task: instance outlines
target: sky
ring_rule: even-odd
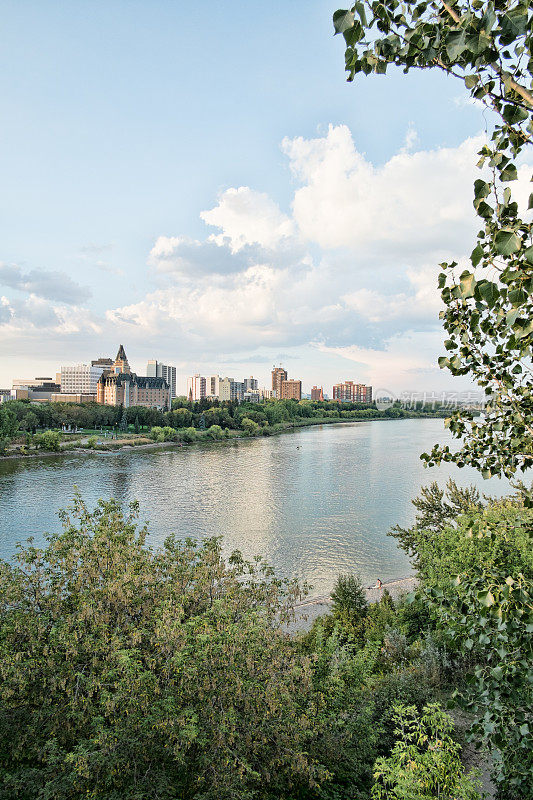
[[[0,89],[3,114],[0,141],[0,387],[9,389],[12,379],[55,374],[62,366],[114,355],[122,342],[133,369],[144,375],[147,359],[155,358],[178,367],[178,391],[184,391],[188,373],[221,374],[239,378],[252,374],[267,386],[272,365],[282,363],[293,378],[302,378],[304,391],[318,383],[330,394],[332,383],[350,379],[394,392],[460,390],[468,387],[437,368],[442,343],[436,278],[440,261],[454,259],[466,267],[477,227],[471,204],[475,165],[487,124],[483,111],[470,103],[460,83],[435,72],[398,72],[345,82],[343,39],[333,36],[331,17],[338,4],[316,0],[215,2],[206,6],[174,0],[3,1],[0,34]],[[523,165],[517,193],[525,195],[529,169]]]

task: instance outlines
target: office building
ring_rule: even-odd
[[[340,402],[347,402],[372,403],[372,387],[364,384],[358,384],[351,381],[347,381],[333,386],[333,400],[336,400]]]
[[[14,379],[12,382],[11,399],[21,400],[25,399],[35,401],[50,402],[53,393],[58,393],[60,390],[60,385],[54,381],[51,377],[38,377],[34,379]]]
[[[244,381],[244,386],[245,392],[253,391],[257,391],[258,389],[258,380],[250,376],[249,378],[245,378]]]
[[[155,360],[150,360],[147,364],[146,375],[149,377],[160,377],[165,379],[169,386],[171,400],[176,397],[176,367],[164,364]]]
[[[104,370],[103,366],[97,366],[82,364],[78,364],[73,366],[61,366],[61,373],[60,386],[61,393],[75,395],[79,394],[92,395],[94,400],[96,398],[97,386],[101,375]]]
[[[108,370],[112,368],[114,363],[112,358],[101,357],[91,361],[91,366],[100,367],[105,370]]]
[[[280,394],[278,395],[279,399],[288,399],[301,400],[301,381],[293,379],[286,379],[281,382]]]
[[[313,386],[312,390],[311,391],[311,400],[319,402],[324,400],[323,388],[321,387]]]

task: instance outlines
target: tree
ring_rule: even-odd
[[[36,446],[43,450],[52,451],[58,451],[61,449],[60,442],[60,434],[56,431],[48,430],[35,436],[35,442]]]
[[[390,64],[409,69],[438,69],[462,81],[472,97],[494,112],[496,121],[491,138],[480,151],[480,177],[474,184],[474,207],[482,225],[470,258],[472,267],[456,276],[457,263],[444,264],[438,280],[446,310],[440,313],[448,336],[445,345],[450,354],[439,359],[440,368],[448,368],[453,375],[467,375],[484,389],[486,400],[483,416],[475,418],[465,409],[456,410],[446,423],[453,435],[463,442],[457,451],[437,445],[424,458],[430,465],[446,461],[475,466],[487,477],[501,474],[511,477],[533,465],[533,374],[530,363],[533,340],[533,251],[531,225],[525,222],[509,185],[519,177],[515,161],[526,145],[531,145],[533,98],[531,87],[533,39],[532,8],[528,0],[482,0],[453,2],[416,0],[402,5],[398,0],[361,0],[350,10],[338,10],[333,16],[335,32],[343,34],[346,44],[345,62],[349,81],[360,73],[385,73]],[[529,198],[529,208],[533,208],[533,195]]]
[[[160,550],[145,547],[147,528],[136,526],[137,504],[126,514],[115,501],[101,501],[93,512],[78,498],[62,515],[63,531],[50,536],[44,551],[30,545],[20,550],[16,564],[0,562],[0,750],[0,797],[28,800],[38,797],[77,800],[91,796],[113,800],[196,798],[206,800],[247,800],[251,798],[298,797],[327,780],[328,772],[310,752],[315,740],[323,747],[323,726],[336,723],[339,713],[327,721],[327,707],[313,687],[309,661],[279,627],[298,593],[296,584],[279,582],[262,562],[248,563],[236,552],[225,562],[219,540],[211,539],[200,544],[169,538]]]
[[[371,794],[372,800],[433,800],[437,798],[452,798],[456,800],[481,800],[479,776],[474,772],[464,774],[460,759],[460,747],[453,739],[453,721],[436,703],[424,706],[421,717],[415,706],[396,706],[394,714],[397,740],[390,756],[377,759],[374,769],[375,782]]]

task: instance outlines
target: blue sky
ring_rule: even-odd
[[[438,302],[432,288],[440,255],[460,257],[471,252],[471,159],[484,126],[482,111],[468,104],[460,85],[438,74],[395,72],[346,84],[342,39],[333,36],[331,18],[336,2],[216,2],[204,7],[194,3],[160,1],[52,2],[4,2],[0,38],[0,86],[3,114],[0,155],[0,384],[8,386],[12,378],[53,372],[62,365],[110,354],[123,342],[133,365],[142,373],[147,357],[176,363],[184,381],[187,372],[217,370],[237,375],[253,372],[266,380],[272,362],[282,359],[293,377],[303,377],[305,386],[351,378],[379,382],[393,389],[440,388],[451,383],[434,366],[440,350]],[[438,195],[443,184],[441,204],[428,200]]]

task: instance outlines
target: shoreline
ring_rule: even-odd
[[[322,616],[328,614],[333,604],[330,595],[307,598],[293,605],[294,619],[285,626],[287,632],[292,634],[306,631],[310,629],[315,621]],[[414,576],[402,578],[391,580],[383,583],[381,588],[371,587],[365,587],[365,595],[368,603],[378,603],[386,589],[395,601],[402,595],[412,591],[418,586],[418,579]]]
[[[252,436],[242,435],[237,434],[221,439],[212,439],[202,438],[192,442],[145,442],[138,444],[132,444],[135,440],[123,440],[127,443],[109,447],[108,446],[91,448],[80,446],[62,448],[58,451],[44,450],[37,450],[25,453],[16,452],[0,455],[0,461],[9,460],[19,460],[49,456],[94,454],[103,455],[108,455],[123,451],[156,450],[166,448],[184,448],[206,444],[226,444],[237,441],[265,438],[263,434],[257,434]],[[363,419],[320,418],[315,421],[307,421],[303,423],[290,423],[279,428],[271,428],[267,437],[290,433],[303,429],[323,425],[349,425],[359,423],[390,421],[397,421],[405,419],[445,419],[439,415],[420,415],[415,413],[399,417],[390,417],[386,416]],[[119,443],[121,440],[110,440]]]

